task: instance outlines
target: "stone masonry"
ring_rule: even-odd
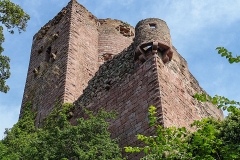
[[[197,101],[192,97],[196,93],[205,93],[196,80],[189,71],[185,60],[172,45],[169,28],[165,22],[159,19],[151,18],[140,21],[135,28],[119,20],[105,19],[98,19],[93,15],[84,7],[75,0],[71,0],[56,16],[40,29],[38,33],[33,37],[33,41],[29,66],[20,115],[20,119],[24,109],[24,104],[29,101],[33,102],[33,105],[37,111],[36,126],[41,127],[41,122],[52,110],[57,103],[73,102],[75,107],[72,113],[71,123],[76,125],[76,119],[84,116],[83,107],[96,112],[101,108],[103,108],[108,111],[115,109],[118,113],[117,119],[110,121],[110,130],[112,138],[119,138],[119,143],[120,147],[138,145],[136,134],[140,134],[150,135],[153,129],[148,127],[148,107],[152,105],[156,106],[160,123],[165,127],[174,126],[180,127],[184,126],[190,129],[189,125],[195,120],[210,116],[222,119],[223,115],[222,111],[218,109],[210,103],[202,103]],[[129,154],[127,159],[138,159],[144,154]]]

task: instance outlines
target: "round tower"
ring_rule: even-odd
[[[165,63],[171,60],[173,52],[172,51],[172,42],[171,40],[170,31],[165,21],[155,18],[147,18],[149,19],[142,20],[136,25],[135,30],[135,36],[134,43],[136,48],[135,55],[135,60],[141,60],[139,61],[144,62],[153,54],[157,54],[157,53],[161,56],[164,63]]]

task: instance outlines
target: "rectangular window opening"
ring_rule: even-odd
[[[152,23],[150,25],[149,23],[150,28],[156,29],[154,28],[156,28],[156,24]]]

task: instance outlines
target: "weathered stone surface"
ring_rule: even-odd
[[[33,38],[33,41],[29,66],[25,88],[22,104],[23,107],[26,102],[32,101],[34,107],[37,108],[38,112],[36,120],[36,125],[39,126],[42,119],[53,109],[54,105],[57,101],[63,102],[65,86],[66,76],[65,77],[67,62],[69,37],[70,19],[67,17],[70,17],[71,10],[70,3],[67,7],[63,8],[60,12],[54,19],[50,21],[43,27],[40,30]],[[21,117],[24,107],[21,108],[20,117]]]
[[[141,20],[136,26],[136,35],[134,40],[136,45],[135,47],[136,47],[140,44],[145,42],[158,41],[168,46],[172,46],[172,43],[169,29],[165,21],[155,18],[147,18],[149,19]],[[155,27],[150,27],[153,26]]]
[[[74,102],[75,108],[69,113],[71,123],[76,125],[76,119],[80,117],[85,117],[83,107],[96,112],[101,108],[103,108],[108,111],[115,109],[118,113],[117,119],[111,121],[109,130],[113,138],[120,138],[119,144],[122,147],[130,145],[133,146],[138,143],[135,135],[139,133],[149,135],[152,133],[153,129],[148,127],[148,106],[155,105],[158,111],[159,121],[164,127],[175,126],[179,127],[184,126],[190,129],[189,125],[195,120],[210,116],[218,118],[223,118],[223,113],[211,104],[198,102],[192,97],[196,92],[205,93],[196,80],[188,70],[187,62],[176,50],[172,45],[170,32],[165,22],[155,18],[146,19],[139,22],[135,29],[131,26],[119,20],[105,19],[98,19],[85,8],[74,0],[69,3],[54,19],[50,21],[34,36],[27,78],[20,116],[21,117],[25,102],[32,101],[35,108],[37,108],[36,126],[41,126],[41,120],[50,113],[56,103],[69,102]],[[131,154],[128,159],[139,159],[143,154]]]
[[[133,41],[134,36],[135,32],[134,28],[128,24],[118,20],[114,20],[107,18],[109,19],[102,19],[98,20],[98,30],[99,34],[98,41],[98,50],[99,66],[105,62],[106,61],[112,59],[113,56],[121,52],[123,49],[128,47]]]

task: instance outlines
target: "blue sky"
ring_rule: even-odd
[[[201,86],[211,95],[222,95],[235,100],[240,101],[240,86],[238,83],[240,79],[239,68],[240,70],[240,64],[235,64],[229,65],[226,59],[217,54],[216,47],[221,46],[225,47],[235,55],[239,55],[240,37],[240,1],[236,0],[229,1],[223,0],[210,0],[206,1],[190,0],[154,0],[150,1],[146,0],[101,0],[77,0],[98,18],[109,18],[121,20],[135,26],[137,22],[143,19],[152,17],[162,19],[167,22],[170,29],[173,44],[181,55],[187,60],[189,69],[198,81]],[[70,0],[12,0],[12,2],[19,4],[31,17],[26,32],[20,34],[10,35],[5,30],[5,41],[3,45],[5,49],[3,54],[11,57],[11,77],[7,82],[11,89],[7,94],[0,93],[0,139],[2,138],[5,128],[10,128],[17,122],[24,88],[29,61],[33,35],[46,23],[56,15]]]

